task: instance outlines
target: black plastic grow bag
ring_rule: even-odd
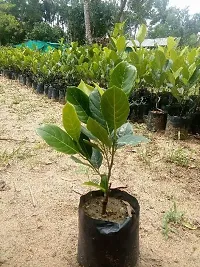
[[[78,261],[81,266],[88,267],[133,267],[137,264],[139,253],[139,212],[140,210],[138,202],[134,197],[125,192],[116,189],[111,191],[110,196],[121,199],[128,202],[134,210],[134,213],[132,217],[128,217],[122,224],[100,220],[92,219],[86,214],[83,207],[86,202],[93,197],[97,197],[102,195],[102,191],[92,191],[85,195],[81,196],[79,207],[79,228],[78,251]]]

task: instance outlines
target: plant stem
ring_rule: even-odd
[[[105,192],[104,199],[102,203],[102,215],[105,215],[106,213],[107,206],[108,202],[108,192],[109,191]]]
[[[108,175],[107,177],[108,181],[108,184],[111,176],[112,170],[112,169],[114,161],[115,149],[115,143],[114,141],[112,146],[111,153],[111,158],[110,163],[108,159]],[[107,206],[108,202],[108,200],[111,184],[109,184],[108,189],[105,193],[104,195],[104,199],[102,203],[102,215],[105,215],[106,213]]]

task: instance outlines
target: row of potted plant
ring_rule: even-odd
[[[110,70],[122,60],[134,65],[137,70],[137,74],[134,85],[134,93],[130,99],[131,105],[131,110],[141,113],[141,106],[147,111],[156,108],[156,115],[158,112],[158,108],[172,116],[180,117],[180,120],[187,120],[188,116],[194,115],[200,111],[198,105],[200,70],[200,49],[196,48],[192,49],[186,47],[182,49],[177,47],[176,41],[171,37],[168,38],[168,43],[166,47],[159,47],[150,50],[141,46],[137,47],[133,42],[131,49],[127,52],[127,41],[123,33],[123,24],[117,24],[111,38],[111,41],[108,47],[102,47],[96,44],[89,46],[79,46],[73,42],[70,47],[57,50],[51,50],[46,53],[42,53],[25,48],[21,49],[13,48],[0,48],[0,68],[6,76],[15,78],[19,75],[21,83],[33,84],[39,94],[45,92],[48,96],[56,99],[60,98],[63,99],[68,85],[78,85],[81,79],[91,86],[93,83],[97,83],[104,88],[108,88],[109,74]],[[146,32],[144,25],[139,32],[137,38],[140,43],[144,40]],[[163,100],[168,96],[167,105],[163,106]]]

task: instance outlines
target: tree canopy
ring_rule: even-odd
[[[169,6],[169,0],[0,0],[0,11],[1,15],[0,22],[0,29],[1,43],[3,44],[20,42],[19,40],[32,38],[51,41],[59,40],[63,36],[67,42],[76,41],[83,44],[85,41],[85,34],[84,3],[88,2],[88,9],[90,20],[91,34],[93,39],[104,37],[113,29],[115,23],[125,21],[126,23],[126,32],[129,36],[134,38],[139,26],[143,23],[147,24],[148,28],[148,37],[152,38],[173,36],[182,38],[180,43],[184,44],[195,45],[197,40],[197,34],[200,28],[200,14],[189,15],[188,9],[181,9]]]

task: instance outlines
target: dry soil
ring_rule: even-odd
[[[92,177],[88,169],[80,166],[74,162],[67,156],[56,152],[47,146],[35,133],[35,129],[43,123],[56,123],[61,125],[61,119],[62,105],[51,101],[41,95],[37,95],[29,88],[22,86],[16,81],[11,81],[0,77],[0,267],[79,267],[76,259],[77,247],[77,209],[80,195],[91,189],[83,187],[82,183]],[[141,207],[140,226],[140,256],[139,267],[200,267],[200,141],[191,136],[188,141],[173,141],[162,134],[154,134],[147,132],[144,125],[134,125],[135,131],[147,135],[151,141],[147,144],[136,147],[127,147],[118,151],[113,173],[113,186],[127,186],[127,191],[138,198]],[[173,206],[175,201],[178,212],[183,212],[185,220],[191,223],[184,226],[180,223],[175,226],[169,225],[172,229],[169,233],[168,240],[163,233],[163,219]]]

